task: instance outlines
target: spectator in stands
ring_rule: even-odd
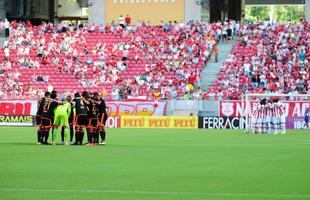
[[[10,35],[10,23],[6,18],[4,21],[5,36],[7,39]]]
[[[219,49],[217,45],[215,45],[213,50],[214,54],[214,58],[216,64],[218,61]]]
[[[125,18],[125,20],[126,26],[130,26],[131,24],[131,17],[127,14]]]
[[[122,14],[121,16],[120,14],[119,21],[119,25],[123,28],[125,28],[125,19]]]

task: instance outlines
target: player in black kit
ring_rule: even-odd
[[[99,122],[98,127],[99,131],[98,129],[101,138],[101,142],[98,144],[104,145],[106,144],[105,141],[106,136],[105,125],[108,118],[108,115],[106,109],[106,105],[104,99],[100,97],[98,93],[94,93],[93,100],[94,98],[94,101],[97,105],[98,114],[98,118]]]
[[[87,114],[88,122],[87,128],[88,140],[88,145],[95,145],[99,143],[98,123],[98,113],[97,104],[94,100],[92,95],[92,98],[90,98],[89,97],[87,107],[88,105],[88,116]]]
[[[79,93],[75,93],[74,104],[75,104],[74,108],[76,113],[75,120],[75,139],[76,139],[74,144],[77,145],[81,145],[83,144],[84,132],[84,128],[88,127],[87,126],[88,121],[87,120],[87,112],[88,112],[86,104],[86,102],[82,99],[87,98],[87,94],[85,93],[83,93],[84,97],[81,97]]]
[[[43,111],[44,104],[45,100],[50,98],[51,93],[49,92],[45,92],[44,97],[43,96],[41,100],[40,100],[38,109],[36,115],[36,123],[38,127],[37,136],[37,144],[42,144],[42,128],[41,119]]]
[[[48,144],[48,141],[50,128],[54,127],[53,126],[54,111],[55,109],[58,105],[58,103],[56,99],[57,97],[57,93],[53,91],[50,97],[52,98],[45,98],[43,104],[43,109],[41,118],[42,138],[42,144]]]

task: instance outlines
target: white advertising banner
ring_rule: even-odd
[[[164,115],[167,103],[166,102],[156,101],[142,101],[137,100],[133,101],[106,101],[106,103],[108,110],[108,115],[111,116],[125,116],[123,115],[130,116],[136,116],[134,115],[141,116],[162,116]]]

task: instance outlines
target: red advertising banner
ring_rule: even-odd
[[[37,107],[37,103],[39,103],[35,100],[0,100],[0,115],[5,116],[3,115],[16,116],[25,116],[36,115]]]
[[[239,117],[244,116],[246,108],[246,106],[245,102],[239,101],[233,101],[225,100],[219,102],[219,111],[220,117]],[[310,107],[310,102],[308,101],[284,101],[282,102],[285,106],[286,117],[303,117],[305,112],[306,108]],[[251,101],[250,105],[253,107],[254,103],[257,103],[257,101]]]

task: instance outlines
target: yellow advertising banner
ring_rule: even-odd
[[[122,116],[121,119],[121,128],[175,128],[190,129],[194,129],[198,128],[198,117],[185,117],[165,116]]]

